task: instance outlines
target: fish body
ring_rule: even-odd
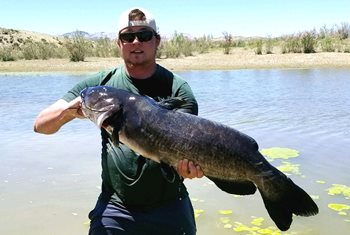
[[[259,151],[257,142],[248,135],[226,125],[193,115],[167,109],[160,106],[150,98],[134,94],[126,91],[104,86],[86,88],[81,92],[83,113],[98,126],[107,129],[116,145],[121,142],[144,157],[175,167],[179,160],[187,159],[200,166],[206,176],[210,179],[221,189],[226,192],[241,195],[254,194],[257,188],[261,195],[268,213],[279,229],[283,231],[288,230],[292,222],[292,215],[310,216],[318,213],[318,207],[308,194],[283,173],[270,164]]]

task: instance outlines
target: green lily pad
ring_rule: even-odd
[[[83,225],[90,226],[90,220],[86,220],[83,224]]]
[[[340,212],[344,210],[349,210],[350,208],[350,206],[345,204],[340,204],[330,203],[332,204],[328,204],[328,207],[333,210]]]
[[[195,209],[194,211],[195,219],[199,218],[199,217],[204,211],[205,210],[199,209]]]
[[[345,185],[339,184],[332,184],[332,187],[327,189],[329,195],[342,195],[346,197],[350,197],[350,187]]]
[[[264,218],[260,217],[256,218],[254,218],[251,222],[251,224],[258,226],[262,226],[262,224],[264,220]]]
[[[233,227],[232,224],[225,224],[224,227],[226,229],[231,229]]]
[[[233,213],[232,210],[219,210],[219,214],[224,215],[228,215]]]
[[[287,173],[291,173],[297,175],[301,175],[300,171],[299,170],[299,164],[294,164],[284,161],[283,160],[283,165],[282,165],[276,168],[283,172],[289,174]]]
[[[263,154],[269,161],[273,161],[275,159],[287,159],[297,157],[299,156],[299,151],[293,149],[287,148],[275,147],[271,147],[273,148],[269,148],[261,149],[261,154]]]
[[[230,218],[228,217],[221,217],[220,219],[221,223],[228,224],[226,223],[230,223]]]
[[[271,229],[267,228],[266,229],[262,229],[258,230],[258,233],[263,234],[273,234],[275,231]]]
[[[243,224],[239,222],[235,222],[235,224],[233,230],[236,232],[253,232],[258,230],[262,228],[256,227],[250,227]]]
[[[239,222],[235,222],[234,225],[233,229],[235,232],[247,234],[266,234],[277,235],[281,235],[281,232],[276,228],[271,226],[267,227],[261,227],[261,225],[257,226],[248,226],[244,224]],[[252,223],[255,221],[263,222],[263,218],[256,218],[250,223]],[[246,233],[247,232],[249,233]]]

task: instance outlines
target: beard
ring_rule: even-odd
[[[147,66],[152,65],[155,63],[156,53],[157,52],[156,50],[152,53],[147,53],[143,52],[139,54],[137,53],[133,53],[126,55],[122,55],[123,61],[124,59],[125,64],[129,65],[133,67],[143,67]]]

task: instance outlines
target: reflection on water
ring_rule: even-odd
[[[261,148],[284,147],[295,149],[300,152],[300,157],[287,160],[292,164],[298,165],[301,175],[290,175],[294,181],[315,197],[320,209],[320,214],[311,218],[295,217],[291,230],[284,234],[345,234],[350,228],[350,215],[340,215],[328,208],[328,203],[339,203],[350,204],[349,198],[341,195],[335,196],[328,195],[326,189],[335,184],[342,184],[350,186],[349,168],[350,164],[348,149],[350,142],[350,94],[349,69],[313,69],[311,70],[246,70],[224,71],[193,71],[180,73],[190,84],[199,102],[201,116],[227,124],[248,134],[256,139]],[[93,124],[87,121],[76,120],[62,128],[56,135],[46,136],[33,133],[32,126],[35,117],[39,111],[62,96],[64,92],[84,77],[61,74],[45,75],[0,76],[0,146],[2,163],[0,167],[0,207],[3,215],[0,222],[0,234],[42,234],[86,234],[88,226],[83,224],[87,221],[87,214],[94,204],[100,189],[99,132]],[[217,234],[235,234],[234,227],[241,223],[251,228],[253,219],[261,217],[265,219],[259,228],[265,228],[273,225],[264,208],[260,195],[237,197],[223,193],[205,179],[186,181],[193,201],[194,207],[201,212],[197,218],[198,234],[202,235]],[[231,214],[221,215],[218,210],[232,210]],[[273,165],[280,166],[283,161],[273,161]],[[37,216],[46,220],[44,224]]]

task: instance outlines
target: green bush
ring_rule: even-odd
[[[182,33],[178,34],[179,33],[175,32],[173,37],[169,40],[163,40],[159,48],[158,49],[157,56],[158,58],[162,57],[169,58],[177,58],[181,56],[192,56],[194,51],[194,47],[192,41]]]
[[[66,42],[64,44],[68,51],[70,60],[74,62],[83,61],[84,61],[86,57],[90,50],[90,45],[91,45],[88,40],[84,37],[83,33],[79,31],[76,31],[73,35],[71,39],[70,38],[66,38]]]
[[[15,61],[16,59],[15,54],[14,56],[13,50],[11,46],[3,46],[5,47],[0,47],[0,60],[3,61]]]
[[[321,51],[326,52],[335,52],[336,50],[335,44],[334,43],[334,39],[329,36],[326,36],[319,41],[321,49]]]
[[[115,41],[108,38],[101,38],[93,42],[93,45],[92,56],[101,57],[118,57],[120,56],[119,49]]]
[[[315,53],[315,49],[316,41],[315,33],[313,32],[305,32],[301,34],[300,39],[302,47],[302,51],[305,53]]]
[[[343,52],[346,53],[350,53],[350,45],[345,45],[343,49]]]
[[[273,41],[270,37],[266,40],[265,45],[266,54],[273,54]]]
[[[300,40],[297,37],[293,36],[287,36],[286,38],[282,39],[282,46],[281,50],[283,54],[286,53],[300,53],[302,52],[302,48]]]
[[[262,55],[263,41],[260,39],[256,41],[255,44],[256,48],[255,49],[255,54],[260,55]]]
[[[230,54],[231,48],[233,44],[233,39],[232,34],[225,32],[223,32],[224,40],[223,44],[222,45],[224,50],[224,54]]]
[[[348,23],[343,22],[340,26],[337,26],[337,31],[336,31],[340,40],[342,40],[346,39],[350,37],[350,24]]]
[[[193,42],[194,46],[194,50],[200,54],[209,52],[209,50],[212,46],[212,36],[207,36],[203,35],[205,36],[199,38],[195,38]]]

